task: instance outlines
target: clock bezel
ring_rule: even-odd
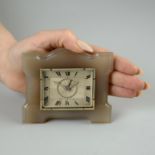
[[[50,68],[52,69],[48,68],[41,68],[40,71],[40,110],[49,111],[53,110],[58,111],[56,110],[60,111],[64,111],[63,110],[67,111],[70,110],[72,111],[79,110],[77,111],[82,110],[94,110],[95,108],[95,85],[96,73],[96,69],[94,68]],[[87,106],[71,107],[50,107],[44,106],[45,104],[44,97],[45,99],[45,89],[44,91],[45,84],[45,80],[46,80],[43,76],[42,72],[46,72],[45,71],[49,73],[49,75],[51,71],[83,71],[83,70],[87,71],[91,71],[93,76],[92,79],[92,91],[91,106]],[[49,92],[48,90],[48,95],[47,95],[49,98]],[[49,79],[50,80],[50,77],[48,77]],[[47,84],[49,85],[50,82]]]

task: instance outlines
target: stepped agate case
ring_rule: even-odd
[[[111,106],[108,102],[108,96],[109,76],[113,69],[113,54],[110,52],[105,52],[101,53],[97,52],[95,54],[81,53],[76,53],[63,48],[59,48],[54,50],[49,53],[42,53],[35,51],[23,54],[22,58],[23,62],[23,66],[26,77],[27,83],[26,98],[26,102],[23,109],[23,121],[26,123],[42,123],[54,119],[69,119],[86,118],[95,123],[109,123],[111,120]]]

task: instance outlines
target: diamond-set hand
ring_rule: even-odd
[[[69,90],[70,92],[71,88],[72,87],[70,87],[73,80],[72,79],[68,82],[70,83],[66,86],[66,90]]]

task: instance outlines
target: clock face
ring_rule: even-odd
[[[95,69],[93,68],[66,68],[62,69],[40,69],[41,90],[41,99],[40,106],[42,110],[93,110],[95,106],[94,102],[95,84]]]

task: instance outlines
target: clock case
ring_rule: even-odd
[[[108,102],[108,91],[110,74],[113,70],[113,52],[96,52],[95,54],[81,53],[76,53],[72,51],[63,48],[59,48],[47,53],[43,53],[36,51],[25,53],[22,56],[23,69],[26,77],[27,86],[26,91],[26,102],[23,108],[23,123],[42,123],[54,119],[65,119],[63,118],[69,119],[86,118],[95,123],[111,123],[111,111],[112,107]],[[40,85],[40,69],[51,69],[54,68],[95,68],[96,75],[95,84],[95,110],[58,110],[51,110],[45,111],[40,108],[40,96],[41,98],[40,90],[41,86]]]

